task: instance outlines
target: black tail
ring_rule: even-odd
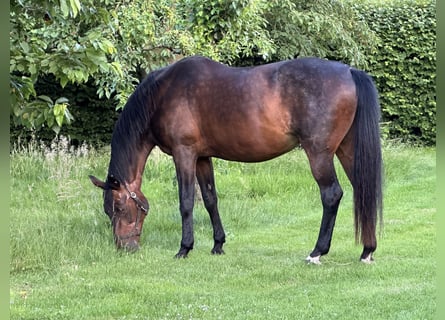
[[[354,201],[354,216],[356,241],[361,241],[364,245],[365,249],[363,254],[372,252],[377,248],[376,237],[376,227],[378,218],[382,227],[382,159],[379,124],[380,116],[380,107],[377,90],[372,78],[366,73],[355,69],[351,69],[351,74],[356,85],[357,99],[358,97],[357,109],[353,125],[354,135],[354,171],[353,175]]]

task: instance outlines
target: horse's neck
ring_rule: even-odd
[[[137,148],[138,152],[132,151],[131,161],[123,161],[122,156],[115,160],[116,162],[111,161],[110,163],[114,163],[113,169],[112,167],[108,174],[113,174],[113,171],[119,171],[122,167],[124,172],[118,172],[118,175],[121,181],[120,182],[127,185],[127,187],[133,191],[136,190],[140,190],[143,175],[147,158],[149,154],[153,147],[148,146],[144,143],[140,143],[141,148]],[[122,152],[122,149],[116,152]],[[121,163],[117,163],[118,160]]]

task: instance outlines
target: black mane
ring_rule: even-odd
[[[147,133],[150,126],[150,120],[155,108],[153,95],[157,88],[156,76],[164,69],[160,69],[150,73],[138,86],[128,99],[118,120],[115,125],[112,136],[111,147],[111,155],[108,172],[108,176],[112,176],[119,181],[123,182],[127,181],[129,174],[129,169],[136,159],[136,155],[139,154],[142,145],[142,136]]]

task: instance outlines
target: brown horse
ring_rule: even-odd
[[[195,177],[199,183],[204,202],[213,226],[214,246],[211,253],[222,254],[225,235],[218,209],[212,162],[212,157],[241,162],[260,162],[279,156],[301,145],[308,157],[312,173],[320,189],[323,212],[319,234],[315,247],[307,258],[309,262],[320,263],[320,255],[328,254],[339,204],[343,193],[336,176],[333,159],[337,155],[354,189],[354,210],[356,240],[364,244],[361,261],[370,262],[376,247],[376,223],[381,219],[382,197],[381,186],[382,164],[379,125],[380,111],[377,91],[371,77],[365,73],[342,63],[314,58],[303,58],[248,68],[229,67],[202,57],[190,57],[150,73],[130,97],[113,131],[108,175],[105,182],[90,175],[92,183],[104,190],[104,210],[111,220],[115,242],[118,248],[138,249],[144,219],[149,210],[148,201],[140,190],[147,157],[155,146],[173,157],[179,188],[180,211],[182,219],[182,239],[177,257],[185,257],[194,246],[193,216]]]

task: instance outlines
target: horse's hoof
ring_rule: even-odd
[[[222,249],[212,249],[211,252],[211,254],[216,255],[221,255],[225,254],[224,250]]]
[[[366,264],[371,264],[375,261],[374,260],[372,256],[372,253],[371,253],[365,258],[361,258],[360,261]]]
[[[321,265],[320,256],[312,257],[310,255],[305,259],[308,264],[310,264]]]
[[[186,258],[188,257],[188,251],[184,250],[181,250],[173,257],[177,259]]]

